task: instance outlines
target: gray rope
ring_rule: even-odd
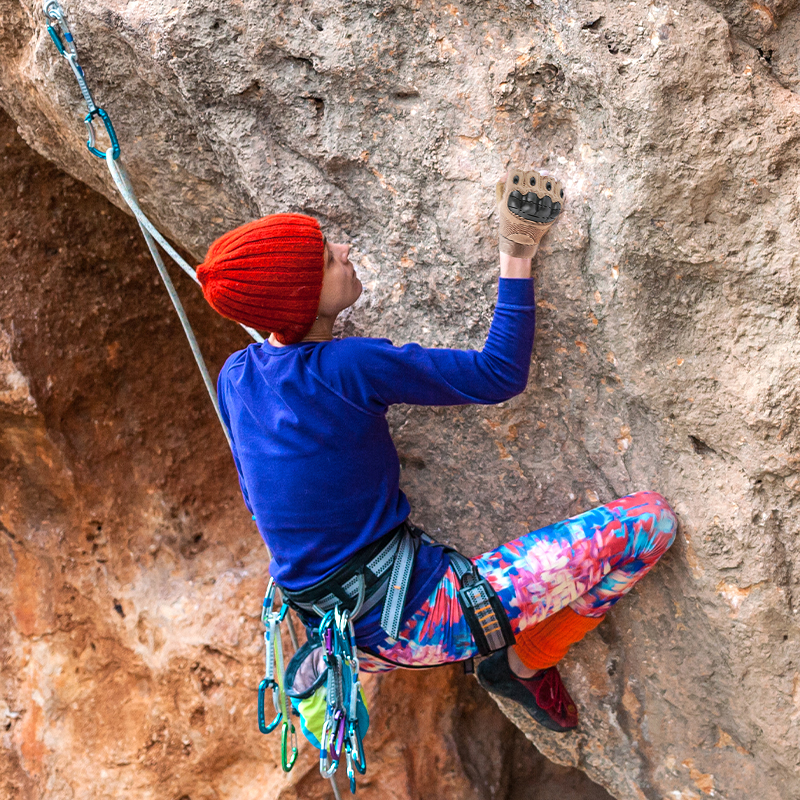
[[[188,318],[156,244],[156,240],[137,214],[137,220],[149,250],[175,309],[191,348],[194,357],[222,428],[230,447],[232,443],[221,413],[215,388]],[[125,194],[131,194],[130,184],[126,174],[121,166],[108,155],[106,160],[115,182],[126,200]]]
[[[118,190],[136,218],[150,252],[178,316],[227,441],[232,446],[230,435],[221,413],[217,393],[188,318],[156,244],[157,241],[169,256],[199,285],[196,273],[159,232],[142,211],[138,204],[127,174],[119,161],[113,159],[111,149],[106,152],[106,163]],[[242,325],[256,341],[263,342],[263,338],[257,331]]]
[[[112,152],[110,148],[106,154],[106,163],[119,192],[136,218],[150,252],[183,328],[197,365],[228,444],[232,446],[230,434],[221,414],[217,393],[191,325],[157,246],[157,242],[167,253],[195,282],[199,284],[195,271],[174,249],[155,227],[142,211],[135,196],[127,174],[119,161],[112,158]],[[287,618],[290,638],[295,652],[299,647],[297,634],[290,614]],[[263,337],[254,329],[241,325],[257,342],[264,342]]]
[[[200,285],[195,271],[177,252],[155,227],[140,208],[127,175],[118,160],[113,160],[110,148],[106,154],[106,160],[109,170],[118,190],[143,230],[147,232],[193,281]],[[264,341],[263,337],[254,329],[247,326],[241,325],[244,330],[248,332],[255,341],[260,343]]]

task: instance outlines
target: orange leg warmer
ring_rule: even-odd
[[[568,606],[516,635],[515,651],[524,665],[530,669],[542,670],[555,665],[565,656],[570,646],[579,641],[590,631],[597,627],[604,617],[588,617],[579,615]]]

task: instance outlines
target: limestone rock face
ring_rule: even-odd
[[[681,536],[660,567],[571,655],[565,673],[584,720],[577,735],[551,737],[506,709],[540,749],[557,762],[579,766],[617,797],[692,800],[703,797],[799,798],[800,741],[798,471],[798,250],[799,9],[795,2],[504,2],[225,2],[182,4],[88,0],[65,4],[90,84],[117,127],[126,165],[147,209],[163,230],[199,259],[214,236],[254,215],[299,209],[319,217],[331,239],[350,239],[366,291],[342,332],[457,347],[480,347],[490,318],[497,270],[493,183],[509,163],[532,164],[557,172],[568,188],[568,209],[541,249],[537,260],[538,336],[528,391],[498,408],[394,409],[392,419],[416,522],[470,554],[629,491],[650,487],[668,496],[682,520]],[[0,13],[0,100],[32,147],[73,175],[114,198],[105,168],[83,146],[82,106],[74,78],[46,35],[38,2],[9,0]],[[202,466],[190,454],[206,444],[200,423],[157,442],[187,502],[210,519],[203,541],[212,541],[239,514],[233,483],[228,483],[228,505],[205,506],[203,482],[231,469],[220,449]],[[92,386],[70,387],[67,405],[54,373],[42,396],[52,398],[76,454],[84,437],[109,435],[99,414],[94,429],[83,424]],[[98,525],[117,485],[77,462],[46,490],[54,506],[72,481],[99,481]],[[0,387],[22,417],[45,401],[5,368],[0,344]],[[200,395],[191,403],[151,391],[160,413],[210,419]],[[133,469],[127,475],[130,494],[144,493],[154,531],[163,525],[163,503]],[[108,471],[117,468],[112,454],[148,442],[150,406],[127,439],[108,441]],[[199,546],[180,514],[168,524],[170,553]],[[149,557],[139,544],[126,550],[124,528],[118,543],[99,530],[89,549],[120,547],[132,564]],[[209,322],[211,356],[241,343],[236,332]],[[16,623],[43,637],[54,623],[32,610]],[[154,649],[163,614],[154,611],[141,636]],[[219,636],[233,635],[221,581]],[[243,644],[229,641],[209,659],[239,659]],[[39,537],[59,536],[55,513],[37,528]],[[38,576],[43,592],[53,585],[54,563]],[[146,579],[171,584],[167,565]],[[207,578],[203,552],[198,554],[197,583]],[[24,435],[37,442],[42,430],[28,425]],[[42,444],[58,475],[61,461]],[[189,463],[207,477],[186,478]]]

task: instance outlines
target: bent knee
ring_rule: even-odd
[[[652,534],[659,539],[660,550],[664,551],[669,548],[674,541],[678,527],[678,518],[667,500],[660,493],[649,491],[641,491],[624,498],[628,503],[629,510],[644,518],[652,521]]]

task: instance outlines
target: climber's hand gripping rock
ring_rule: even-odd
[[[514,257],[533,258],[544,235],[561,213],[564,202],[564,191],[560,182],[534,171],[524,171],[511,168],[504,179],[496,184],[496,190],[500,229],[499,234],[500,251]]]

